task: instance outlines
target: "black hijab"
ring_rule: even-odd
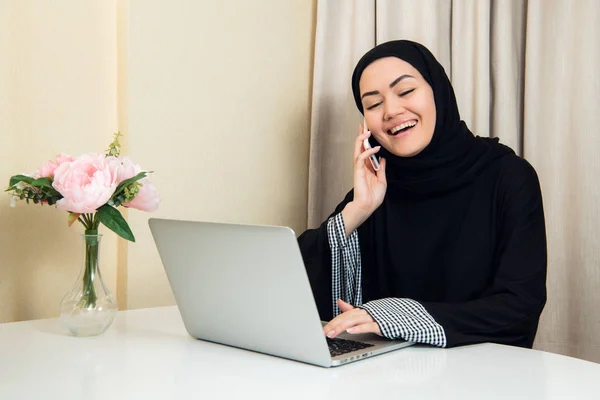
[[[354,72],[352,82],[357,105],[361,110],[359,83],[361,72],[374,60],[384,57],[393,56],[407,61],[417,69],[433,89],[437,118],[432,140],[424,150],[412,157],[400,157],[380,149],[387,161],[386,173],[388,184],[383,203],[359,228],[364,295],[365,300],[388,297],[406,297],[422,301],[449,301],[469,298],[474,287],[481,288],[480,284],[466,283],[479,273],[489,274],[492,259],[497,205],[495,172],[503,156],[514,155],[513,151],[494,140],[474,137],[460,117],[453,89],[442,67],[428,50],[417,43],[406,41],[394,41],[382,44],[367,53],[359,62]],[[476,270],[464,272],[468,265]]]
[[[387,167],[388,193],[392,196],[397,193],[426,196],[435,195],[459,188],[473,181],[479,173],[490,161],[507,154],[513,153],[511,149],[498,143],[497,139],[474,137],[466,125],[460,118],[454,91],[444,69],[427,48],[417,43],[405,40],[398,40],[380,44],[365,54],[359,61],[352,75],[352,87],[355,101],[360,112],[364,114],[359,84],[362,73],[368,65],[378,59],[386,57],[396,57],[407,62],[417,69],[432,88],[436,107],[436,124],[432,140],[424,150],[412,157],[400,157],[392,154],[382,146],[379,155],[387,159]],[[376,143],[374,136],[371,141]]]

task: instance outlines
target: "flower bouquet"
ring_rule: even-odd
[[[12,195],[11,204],[14,207],[17,200],[24,200],[28,203],[51,205],[68,212],[67,222],[70,227],[78,220],[84,227],[85,258],[82,272],[75,285],[61,302],[61,318],[75,336],[88,336],[100,334],[112,323],[117,310],[117,303],[103,283],[98,264],[99,245],[102,235],[97,231],[101,223],[124,239],[134,242],[135,238],[128,224],[118,209],[120,206],[147,211],[155,211],[158,207],[160,200],[157,190],[148,177],[150,171],[146,171],[126,157],[120,155],[119,133],[116,133],[106,153],[90,153],[75,157],[63,154],[48,162],[33,174],[22,174],[11,176],[7,191]]]

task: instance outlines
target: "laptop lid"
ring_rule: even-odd
[[[149,224],[184,323],[189,334],[196,338],[323,366],[330,366],[332,362],[294,231],[286,227],[259,226],[187,221],[151,218]]]

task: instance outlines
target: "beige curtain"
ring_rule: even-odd
[[[600,0],[420,0],[373,0],[367,1],[323,0],[318,2],[310,153],[308,225],[314,228],[325,219],[352,185],[352,146],[361,118],[351,96],[350,79],[353,67],[363,53],[376,44],[393,39],[411,39],[425,44],[443,64],[454,85],[462,117],[476,135],[498,137],[533,164],[540,177],[545,205],[548,236],[548,302],[543,314],[535,348],[600,362],[600,221],[600,191],[597,179],[600,174],[600,164],[593,155],[600,150],[600,78],[595,70],[600,63],[600,27]]]

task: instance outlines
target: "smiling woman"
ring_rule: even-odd
[[[358,63],[352,77],[354,99],[370,130],[364,133],[360,127],[354,150],[354,187],[320,228],[305,231],[298,239],[321,318],[330,321],[324,328],[326,336],[335,337],[342,332],[356,333],[371,332],[393,339],[397,338],[444,347],[484,342],[494,342],[526,347],[532,346],[541,312],[546,302],[546,241],[543,205],[537,174],[530,164],[496,140],[474,136],[460,118],[453,88],[443,68],[425,46],[409,41],[394,41],[379,45],[364,55]],[[381,157],[381,168],[376,172],[366,160],[375,154]],[[363,141],[372,135],[373,149],[364,149]]]
[[[436,116],[435,102],[431,87],[414,67],[405,61],[394,57],[386,57],[377,60],[372,63],[364,70],[360,79],[360,88],[362,104],[367,125],[377,141],[394,154],[401,157],[410,157],[416,155],[426,147],[431,140],[435,126]]]

